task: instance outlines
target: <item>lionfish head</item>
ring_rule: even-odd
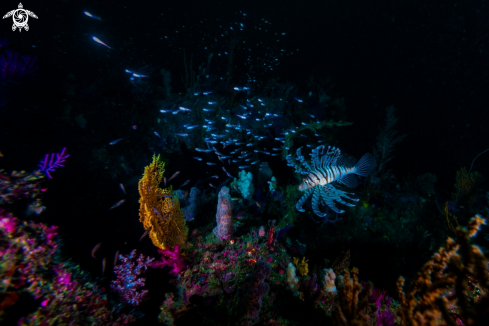
[[[313,187],[315,185],[306,178],[304,178],[299,186],[299,190],[301,191],[305,191]]]

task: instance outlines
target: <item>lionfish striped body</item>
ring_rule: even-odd
[[[342,155],[340,149],[328,146],[325,154],[325,146],[322,145],[312,150],[310,166],[301,154],[301,148],[296,149],[297,159],[300,163],[300,166],[289,153],[286,158],[289,166],[294,167],[298,173],[305,176],[302,182],[299,186],[299,190],[306,192],[301,198],[296,205],[298,211],[304,212],[303,205],[308,198],[312,195],[312,207],[315,214],[321,217],[326,217],[327,213],[322,213],[319,209],[319,204],[327,206],[337,213],[342,213],[345,211],[338,209],[335,205],[335,201],[351,207],[356,205],[344,201],[343,198],[356,202],[360,199],[353,198],[349,196],[353,194],[335,188],[335,186],[331,183],[336,182],[351,188],[357,187],[358,182],[355,175],[368,176],[375,164],[375,158],[370,154],[365,154],[357,163],[354,157],[347,155]]]

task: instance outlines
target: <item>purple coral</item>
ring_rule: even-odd
[[[22,77],[32,73],[38,69],[34,65],[38,57],[23,56],[19,57],[18,53],[12,50],[8,50],[0,56],[0,81],[4,81],[18,77]],[[0,49],[4,46],[9,45],[6,38],[0,39]]]
[[[61,163],[64,163],[66,159],[67,158],[71,155],[66,155],[65,152],[66,148],[63,148],[61,152],[61,153],[55,155],[54,153],[50,154],[46,154],[44,160],[40,160],[39,166],[41,171],[45,172],[49,179],[53,179],[50,173],[56,171],[54,170],[60,167],[64,167],[65,166]]]
[[[8,50],[0,57],[0,80],[5,80],[18,77],[23,77],[32,73],[36,71],[37,67],[34,66],[37,59],[36,57],[25,56],[21,56],[19,60],[19,55],[16,51]]]
[[[29,56],[20,56],[16,51],[8,50],[0,54],[0,84],[3,84],[0,88],[0,106],[4,106],[14,94],[14,90],[10,86],[17,84],[19,79],[34,72],[37,68],[35,64],[37,58]],[[0,49],[7,45],[7,39],[0,39]]]
[[[181,254],[179,245],[175,245],[173,251],[168,249],[163,250],[159,249],[158,251],[162,256],[162,261],[157,261],[150,265],[151,268],[163,268],[168,266],[172,268],[170,274],[177,276],[181,271],[185,269],[186,265],[183,257]]]
[[[217,225],[213,232],[219,239],[223,240],[230,239],[235,230],[234,226],[232,223],[232,214],[231,197],[229,194],[229,188],[224,186],[221,189],[218,196],[218,204],[216,216]]]
[[[116,274],[117,278],[111,282],[111,289],[119,293],[119,294],[127,304],[135,306],[139,305],[143,301],[149,290],[140,290],[145,284],[145,278],[139,277],[150,265],[153,262],[154,258],[145,257],[142,254],[134,261],[136,257],[136,250],[134,250],[127,256],[119,254],[118,258],[123,263],[114,267],[114,273]]]

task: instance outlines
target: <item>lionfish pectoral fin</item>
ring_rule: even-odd
[[[316,189],[316,190],[313,195],[312,200],[312,206],[314,213],[320,217],[324,217],[328,214],[325,213],[322,213],[319,209],[319,204],[321,199],[321,195],[322,189]]]
[[[335,205],[334,201],[336,201],[347,206],[355,206],[354,204],[348,203],[344,201],[341,197],[354,201],[359,201],[356,199],[349,197],[350,193],[345,192],[341,190],[337,189],[329,184],[322,187],[321,196],[325,204],[337,213],[343,213],[346,211],[338,209]]]
[[[303,212],[305,211],[302,207],[305,202],[312,193],[314,190],[314,188],[311,188],[306,191],[306,192],[299,200],[296,205],[296,209],[301,212]]]

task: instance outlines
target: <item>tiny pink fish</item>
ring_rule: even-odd
[[[117,203],[110,208],[108,209],[110,210],[117,207],[121,206],[125,201],[124,199],[117,202]]]
[[[151,230],[152,227],[150,226],[143,234],[139,240],[140,241],[146,236],[148,235]]]
[[[92,258],[96,259],[95,253],[96,253],[99,248],[100,248],[102,243],[98,243],[97,246],[96,244],[92,250],[91,254]]]
[[[137,128],[137,125],[133,125],[132,128],[134,130],[138,129]]]
[[[118,265],[117,264],[118,259],[118,255],[119,251],[117,251],[115,252],[114,261],[114,266]]]
[[[106,258],[103,258],[102,265],[102,276],[104,275],[106,267]]]
[[[126,194],[126,192],[123,184],[122,183],[119,185],[124,194]]]
[[[164,186],[166,187],[167,180],[165,176],[164,179]]]
[[[169,182],[174,178],[179,175],[180,172],[178,171],[174,173],[168,181]]]
[[[111,47],[106,44],[96,37],[94,36],[91,38],[96,42],[107,47],[107,48],[111,49]]]
[[[209,186],[214,187],[212,188],[216,188],[216,186],[215,186],[210,183],[209,182]]]
[[[189,184],[190,182],[190,180],[188,180],[184,182],[180,187],[181,188]]]

